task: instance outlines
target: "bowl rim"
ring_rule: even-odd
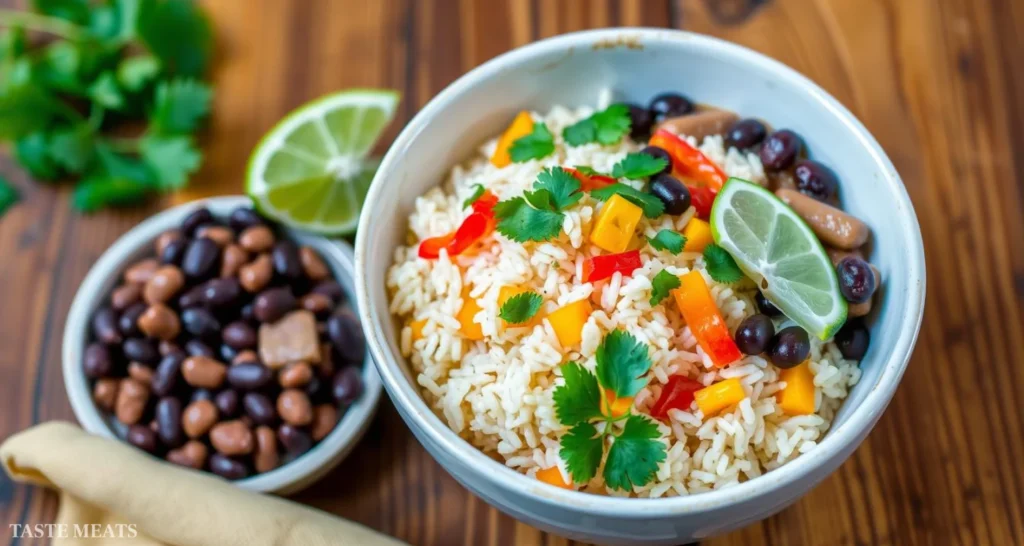
[[[62,370],[66,392],[75,417],[87,432],[120,440],[92,400],[91,391],[81,365],[81,359],[88,342],[89,321],[94,310],[107,297],[103,287],[113,275],[119,274],[129,261],[129,257],[153,242],[160,233],[177,226],[185,215],[200,207],[207,206],[218,216],[240,206],[252,206],[252,201],[247,196],[220,196],[185,203],[160,212],[143,221],[118,238],[92,266],[77,290],[66,320],[62,344]],[[363,364],[364,391],[360,399],[346,410],[331,433],[303,455],[273,470],[231,482],[239,487],[260,492],[290,493],[299,490],[325,474],[343,459],[359,441],[370,424],[381,395],[382,383],[369,354]],[[353,248],[346,242],[292,229],[282,225],[281,229],[291,238],[314,247],[333,268],[349,279],[340,279],[342,285],[355,289]],[[351,306],[358,307],[358,302],[350,301]]]
[[[574,506],[590,514],[636,519],[697,514],[761,496],[787,487],[816,472],[850,446],[858,444],[885,410],[908,364],[923,319],[925,286],[925,257],[919,225],[913,205],[895,167],[873,136],[849,110],[808,78],[780,62],[748,48],[718,38],[679,30],[631,27],[590,30],[560,35],[522,46],[495,57],[458,78],[427,103],[404,128],[384,158],[369,191],[359,225],[356,246],[356,280],[360,314],[373,357],[392,401],[403,410],[403,417],[465,467],[488,468],[486,480],[548,506]],[[861,404],[846,421],[830,430],[812,452],[762,475],[730,487],[692,495],[650,499],[616,497],[566,490],[532,479],[491,458],[459,436],[440,420],[402,370],[403,357],[390,352],[381,321],[392,319],[387,308],[375,309],[368,281],[367,238],[376,217],[372,210],[384,196],[386,183],[405,151],[439,112],[451,102],[460,100],[468,90],[501,72],[511,70],[535,58],[575,47],[590,47],[596,44],[644,44],[681,41],[719,57],[728,57],[744,65],[759,65],[775,72],[778,79],[818,103],[852,133],[867,152],[884,168],[884,179],[892,195],[907,213],[900,221],[910,243],[904,273],[908,278],[907,310],[900,324],[900,335],[887,356],[881,374]]]

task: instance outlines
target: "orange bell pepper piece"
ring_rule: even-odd
[[[490,160],[492,164],[499,168],[507,166],[512,162],[510,155],[510,149],[515,141],[531,133],[533,129],[534,123],[528,111],[520,111],[509,126],[505,131],[500,138],[497,146]]]
[[[569,490],[573,489],[572,484],[565,481],[557,465],[549,468],[538,470],[536,474],[537,479],[554,486]]]
[[[674,298],[685,321],[690,328],[704,352],[710,357],[715,366],[721,368],[743,357],[734,341],[703,277],[698,271],[692,271],[680,277],[680,287],[672,291]]]
[[[701,152],[683,139],[661,128],[653,134],[649,141],[649,146],[656,146],[667,151],[671,157],[674,172],[681,177],[710,188],[716,192],[721,189],[727,179],[726,175],[723,170]]]

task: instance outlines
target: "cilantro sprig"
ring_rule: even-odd
[[[687,238],[683,235],[675,231],[667,229],[661,229],[653,238],[649,237],[647,239],[650,245],[657,250],[663,251],[667,251],[675,255],[680,253],[686,244]]]
[[[564,210],[578,202],[581,197],[579,181],[559,166],[542,171],[535,182],[532,191],[527,191],[520,197],[498,202],[493,209],[498,222],[496,229],[501,234],[516,242],[537,241],[545,241],[557,237],[561,230],[564,217]]]
[[[579,146],[589,143],[597,142],[603,145],[610,145],[618,143],[630,131],[631,123],[628,107],[622,104],[614,104],[603,110],[595,113],[587,118],[567,127],[563,131],[563,137],[566,143],[572,146]]]
[[[540,309],[543,302],[542,296],[536,292],[528,291],[510,297],[501,307],[499,311],[499,317],[508,323],[514,325],[526,323],[535,316]]]
[[[34,0],[31,4],[36,12],[0,10],[0,54],[0,142],[11,141],[15,159],[32,177],[41,180],[79,179],[71,203],[81,211],[135,202],[155,193],[180,189],[200,166],[202,157],[192,137],[209,113],[213,92],[202,80],[211,57],[214,37],[208,19],[191,0]],[[51,40],[30,43],[24,36],[28,30],[53,36]]]
[[[602,201],[606,201],[616,194],[641,207],[645,216],[649,218],[656,218],[662,215],[665,209],[665,205],[660,199],[653,195],[634,188],[622,183],[615,183],[602,188],[590,191],[590,195],[594,198]]]
[[[667,160],[644,153],[630,153],[614,166],[613,165],[612,176],[616,178],[625,178],[633,180],[640,180],[654,175],[663,171],[667,168],[668,164]]]
[[[670,273],[666,270],[661,270],[652,280],[652,294],[649,302],[653,306],[658,304],[670,295],[671,290],[681,287],[681,282],[678,276]]]
[[[705,248],[703,254],[706,265],[706,270],[713,280],[720,283],[733,283],[740,280],[745,276],[733,258],[725,249],[714,243],[710,243]]]
[[[596,373],[592,373],[580,364],[571,361],[562,366],[564,384],[556,388],[553,395],[557,417],[560,423],[571,428],[561,439],[560,456],[575,483],[586,483],[595,476],[604,458],[603,478],[608,487],[625,490],[648,483],[654,477],[658,464],[666,458],[666,450],[656,423],[644,416],[633,414],[631,409],[618,417],[602,410],[602,396],[619,398],[632,397],[648,383],[644,376],[650,371],[651,363],[647,347],[631,335],[616,329],[605,336],[596,353]],[[625,422],[621,428],[617,427],[618,422]]]
[[[513,162],[520,163],[533,159],[540,159],[549,155],[554,152],[555,146],[553,136],[544,123],[536,123],[533,127],[532,132],[514,141],[509,150],[510,157]]]

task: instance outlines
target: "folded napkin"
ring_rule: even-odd
[[[324,546],[329,545],[390,546],[402,543],[357,524],[287,500],[246,491],[211,475],[161,462],[122,442],[91,435],[68,423],[54,422],[39,425],[10,437],[0,447],[0,462],[11,477],[18,481],[54,488],[60,493],[60,507],[55,521],[68,532],[52,531],[52,537],[67,534],[70,538],[54,538],[53,545],[113,546],[120,545],[227,546],[232,545],[261,546]],[[90,524],[110,525],[130,537],[129,523],[138,535],[134,538],[74,538],[76,524],[81,528]]]

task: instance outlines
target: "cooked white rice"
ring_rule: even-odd
[[[551,242],[519,244],[496,233],[479,253],[427,260],[416,257],[418,240],[445,234],[457,228],[466,214],[461,204],[479,183],[503,200],[522,195],[545,167],[587,165],[603,173],[640,145],[625,140],[617,146],[565,146],[560,137],[563,128],[593,113],[591,108],[571,110],[558,106],[545,116],[533,113],[536,121],[544,121],[556,138],[556,152],[546,158],[497,168],[488,161],[498,139],[487,142],[467,164],[454,167],[443,185],[418,198],[409,222],[409,245],[397,248],[386,281],[392,296],[390,311],[402,321],[400,347],[410,362],[426,400],[447,424],[470,443],[516,470],[532,476],[537,470],[557,465],[568,476],[558,454],[560,436],[569,430],[556,419],[551,393],[561,381],[559,364],[575,360],[593,371],[597,346],[609,331],[622,328],[648,344],[652,365],[649,385],[635,396],[635,409],[646,414],[670,376],[680,373],[709,385],[721,379],[740,377],[748,396],[730,412],[706,418],[694,403],[689,411],[670,410],[669,423],[659,425],[666,438],[667,454],[653,481],[630,492],[606,489],[600,473],[581,490],[618,496],[655,497],[683,495],[727,487],[769,471],[814,448],[826,432],[838,408],[861,374],[856,362],[844,360],[834,344],[812,339],[810,369],[815,375],[815,414],[803,416],[786,416],[774,397],[785,386],[776,367],[760,356],[748,356],[724,369],[716,369],[704,354],[670,298],[651,307],[651,280],[662,268],[677,274],[705,268],[699,253],[670,254],[641,246],[642,267],[625,279],[620,274],[592,284],[579,282],[584,259],[601,252],[587,240],[600,203],[586,194],[566,215],[561,236]],[[562,349],[548,321],[533,327],[506,327],[498,317],[498,290],[507,284],[528,288],[545,296],[545,313],[582,298],[590,298],[594,309],[584,329],[579,350]],[[757,155],[724,148],[722,138],[711,135],[699,147],[729,175],[764,183],[766,177]],[[731,331],[755,311],[752,285],[719,285],[703,274]],[[482,326],[484,341],[472,341],[460,336],[457,318],[465,285],[483,310],[474,317]],[[677,217],[643,218],[638,229],[648,237],[667,227],[681,232],[695,210]],[[422,338],[414,341],[410,321],[426,319]]]

